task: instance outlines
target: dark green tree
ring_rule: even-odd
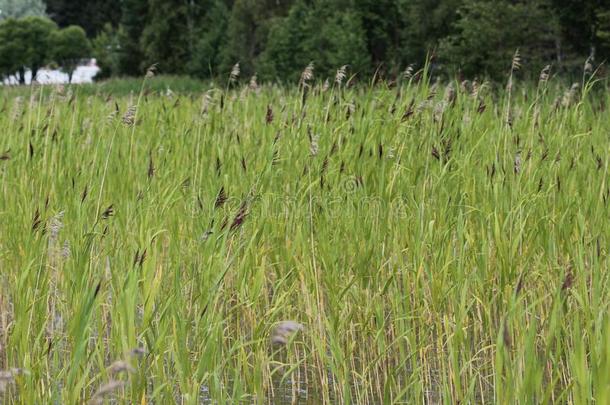
[[[80,61],[87,57],[91,57],[91,46],[84,30],[78,26],[71,26],[55,31],[51,37],[51,44],[53,52],[53,57],[60,67],[62,71],[68,75],[69,82],[72,82],[72,76]]]
[[[561,24],[561,31],[565,40],[566,48],[564,52],[572,50],[581,55],[589,55],[598,44],[596,37],[596,33],[597,19],[596,12],[600,4],[600,0],[553,0],[552,4]]]
[[[351,71],[364,76],[369,75],[372,71],[371,58],[369,53],[366,34],[361,16],[350,1],[341,2],[328,0],[321,2],[314,8],[313,13],[308,22],[310,34],[305,42],[305,50],[310,59],[315,61],[317,74],[321,77],[332,77],[340,66],[349,65]]]
[[[497,78],[518,46],[525,61],[533,65],[555,61],[561,71],[581,69],[585,58],[593,54],[599,62],[610,56],[610,5],[606,0],[143,0],[46,0],[48,13],[60,27],[80,24],[94,41],[95,53],[102,68],[102,75],[141,75],[152,63],[158,63],[160,72],[175,74],[189,74],[204,78],[227,75],[236,62],[240,63],[242,78],[257,73],[261,79],[296,80],[305,65],[314,60],[318,77],[331,75],[339,65],[348,64],[354,72],[370,75],[373,71],[395,73],[413,63],[421,67],[430,53],[434,51],[433,69],[461,69],[468,75],[487,74]],[[40,0],[0,0],[0,7],[17,11],[16,5],[41,5]]]
[[[291,9],[289,15],[284,18],[277,18],[271,28],[268,34],[267,46],[261,56],[258,64],[259,72],[264,79],[287,79],[292,81],[296,81],[300,75],[300,71],[311,61],[306,53],[305,44],[307,38],[309,26],[308,22],[310,17],[311,12],[303,0],[298,0]]]
[[[222,62],[221,53],[227,39],[226,35],[230,14],[230,10],[224,0],[212,0],[205,4],[205,11],[196,26],[195,31],[195,38],[193,41],[193,50],[190,56],[188,67],[189,73],[202,78],[214,77],[221,74],[220,67]]]
[[[121,51],[121,46],[120,42],[121,34],[121,28],[117,29],[108,24],[107,24],[102,32],[95,37],[92,41],[92,47],[93,55],[97,62],[97,66],[101,69],[94,78],[97,80],[119,75],[121,72]]]
[[[55,31],[57,31],[57,25],[50,19],[43,17],[38,17],[32,16],[20,20],[23,36],[22,43],[25,61],[25,66],[31,70],[32,80],[33,82],[36,78],[39,69],[51,61],[53,57],[51,39]]]
[[[120,74],[135,76],[141,74],[145,68],[143,67],[144,63],[144,54],[141,47],[141,41],[142,33],[146,24],[148,11],[148,4],[147,0],[123,0],[122,5],[122,14],[119,35],[120,50],[118,58],[119,70]]]
[[[600,49],[600,53],[604,59],[610,57],[610,7],[606,8],[599,7],[597,11],[596,16],[598,22],[596,36],[599,42]]]
[[[395,64],[399,58],[401,23],[398,4],[396,0],[355,0],[356,9],[361,15],[362,26],[365,32],[368,52],[374,65],[386,64],[391,66]]]
[[[32,16],[19,19],[9,19],[3,20],[0,24],[0,63],[2,72],[2,76],[15,75],[21,84],[25,83],[25,71],[29,68],[32,74],[32,81],[34,81],[40,68],[51,61],[52,57],[52,48],[50,40],[57,27],[54,22],[46,18]]]
[[[267,46],[267,40],[275,19],[285,17],[293,4],[293,0],[235,0],[232,7],[228,25],[226,41],[221,51],[221,71],[227,74],[236,62],[240,63],[242,75],[248,77],[257,71],[257,61]]]
[[[506,0],[468,0],[459,11],[459,18],[455,25],[455,34],[448,36],[443,42],[440,51],[443,62],[447,65],[453,66],[455,70],[461,70],[466,76],[487,75],[495,79],[501,80],[510,67],[513,54],[519,49],[525,70],[537,73],[543,66],[556,60],[556,50],[555,43],[558,33],[557,21],[548,8],[545,0],[536,0],[517,2]]]
[[[20,83],[25,83],[25,67],[28,61],[26,53],[23,50],[25,46],[24,24],[20,21],[12,18],[8,18],[0,22],[0,76],[3,80],[14,75]]]
[[[317,77],[332,77],[338,67],[349,64],[351,71],[362,74],[368,74],[372,69],[366,34],[360,14],[351,1],[319,1],[309,6],[305,1],[299,0],[292,8],[288,16],[277,20],[270,31],[266,49],[261,57],[259,65],[264,78],[297,80],[301,72],[310,61],[314,62]]]
[[[401,65],[414,64],[422,66],[428,54],[436,49],[441,41],[454,32],[454,25],[458,18],[458,11],[463,4],[465,0],[396,0],[401,21],[399,53]]]
[[[142,33],[140,45],[144,55],[144,61],[146,65],[158,64],[159,71],[167,73],[185,73],[189,59],[190,41],[188,5],[184,0],[150,0],[149,3],[147,23]]]
[[[83,27],[89,37],[94,37],[103,30],[106,24],[117,26],[121,18],[121,6],[124,1],[110,0],[46,0],[48,14],[61,28],[73,25],[78,25]]]

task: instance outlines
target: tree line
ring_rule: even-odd
[[[36,78],[39,69],[49,64],[55,64],[68,75],[69,81],[71,81],[73,73],[80,61],[91,55],[91,49],[86,34],[80,26],[68,26],[61,29],[50,19],[37,16],[29,16],[17,19],[7,18],[0,21],[0,81],[13,77],[21,84],[25,83],[26,70],[30,70],[32,79]]]
[[[527,74],[537,74],[546,64],[552,64],[554,71],[569,74],[581,69],[585,60],[603,62],[610,54],[610,6],[608,0],[119,0],[46,0],[46,14],[61,27],[80,25],[91,39],[93,53],[102,69],[101,77],[142,74],[149,66],[156,63],[160,72],[171,74],[186,74],[202,78],[225,76],[238,61],[242,76],[256,75],[261,80],[296,80],[306,65],[313,61],[318,75],[331,75],[339,66],[349,65],[350,72],[362,77],[395,76],[409,66],[421,67],[426,60],[431,60],[431,68],[439,72],[467,77],[482,76],[500,79],[517,48]],[[0,0],[5,1],[40,2],[43,0]]]

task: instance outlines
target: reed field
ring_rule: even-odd
[[[451,404],[610,403],[610,258],[609,93],[606,84],[587,75],[575,86],[543,73],[538,83],[524,83],[511,75],[507,86],[429,79],[426,72],[409,72],[397,82],[353,83],[343,68],[327,83],[308,67],[297,85],[283,86],[238,81],[238,69],[226,82],[192,94],[150,90],[152,73],[133,94],[81,93],[78,87],[0,89],[0,371],[0,404],[251,404]]]

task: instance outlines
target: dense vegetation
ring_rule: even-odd
[[[36,16],[29,16],[17,19],[10,18],[0,21],[0,83],[12,77],[21,84],[25,83],[26,68],[31,70],[32,78],[36,78],[38,70],[51,63],[58,65],[68,76],[70,82],[74,71],[82,59],[90,55],[91,50],[89,42],[83,29],[77,26],[69,26],[59,30],[57,25],[47,18]]]
[[[609,403],[610,389],[609,249],[610,221],[608,90],[593,95],[589,73],[579,85],[565,87],[542,72],[538,86],[523,85],[514,78],[520,63],[515,56],[507,89],[495,93],[483,82],[429,83],[427,72],[413,72],[391,88],[386,82],[345,88],[347,77],[341,68],[332,82],[315,82],[310,66],[300,75],[298,87],[239,85],[236,70],[222,85],[194,96],[150,91],[151,71],[140,93],[124,96],[79,94],[80,88],[30,88],[26,97],[0,96],[0,131],[0,167],[0,370],[2,403],[96,403],[113,396],[121,403],[284,402],[391,403],[544,403]]]
[[[570,76],[578,72],[586,58],[601,63],[610,56],[610,5],[604,0],[187,0],[46,0],[46,14],[61,27],[80,25],[94,43],[94,54],[103,68],[100,77],[132,75],[140,75],[155,62],[162,73],[195,76],[201,78],[224,77],[238,61],[244,78],[256,74],[259,80],[275,80],[294,81],[309,62],[313,61],[319,73],[331,75],[336,66],[350,65],[350,72],[363,79],[375,76],[395,77],[409,65],[421,68],[428,55],[434,55],[433,73],[453,77],[457,74],[471,79],[476,76],[504,81],[505,63],[518,47],[527,67],[521,74],[535,78],[544,65],[552,64],[554,71]],[[45,5],[42,0],[0,0],[0,16],[44,15]]]
[[[259,79],[295,80],[304,66],[313,60],[319,73],[330,75],[337,66],[347,65],[362,78],[378,75],[394,76],[412,63],[420,69],[429,53],[437,55],[434,68],[449,75],[460,72],[471,79],[476,75],[500,79],[506,68],[504,64],[518,47],[534,76],[545,64],[555,64],[554,68],[569,74],[579,70],[583,60],[590,56],[601,62],[610,55],[610,5],[599,0],[263,0],[123,0],[120,16],[115,12],[104,29],[99,29],[100,21],[86,29],[103,35],[98,42],[99,59],[103,60],[107,74],[141,73],[153,63],[159,63],[159,69],[164,73],[189,74],[204,78],[226,75],[235,63],[239,62],[244,76],[249,77],[257,72]],[[62,15],[63,5],[72,1],[48,0],[51,16]],[[113,2],[101,0],[88,0],[88,4],[102,8]],[[64,23],[82,24],[79,16]]]

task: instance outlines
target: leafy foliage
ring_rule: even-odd
[[[85,32],[81,27],[75,26],[70,26],[53,32],[51,39],[54,59],[60,66],[63,71],[68,74],[69,80],[71,82],[72,75],[77,66],[80,61],[90,55],[91,50],[91,46]]]
[[[100,35],[99,43],[109,43],[109,32],[114,32],[112,49],[118,51],[118,62],[113,69],[104,69],[103,75],[141,75],[152,63],[157,63],[160,71],[171,74],[190,74],[199,78],[226,77],[236,63],[240,64],[242,80],[256,74],[262,80],[293,80],[309,62],[314,61],[318,77],[330,77],[337,66],[348,64],[353,74],[397,77],[409,64],[421,68],[431,55],[433,74],[481,76],[502,80],[510,56],[519,48],[524,59],[523,74],[535,77],[543,65],[552,64],[555,72],[576,73],[586,58],[600,62],[609,57],[610,5],[600,0],[278,0],[122,0],[119,5],[109,0],[85,0],[77,5],[69,0],[48,0],[49,13],[60,25],[81,24],[90,36]],[[106,64],[108,47],[96,47],[96,56]]]
[[[439,52],[447,62],[461,67],[464,74],[471,77],[477,74],[486,74],[498,80],[507,70],[514,52],[518,48],[526,64],[531,67],[533,72],[538,72],[545,65],[558,59],[553,41],[557,34],[553,19],[544,19],[548,12],[539,2],[508,3],[504,2],[469,0],[459,11],[459,18],[455,25],[455,33],[444,39]]]
[[[15,19],[11,18],[2,21],[0,24],[0,76],[4,78],[17,73],[21,82],[24,80],[23,73],[24,69],[27,64],[27,57],[22,48],[23,42],[25,35],[22,22]]]
[[[92,37],[102,32],[107,23],[115,27],[119,24],[121,17],[121,4],[129,0],[45,0],[47,5],[47,11],[50,17],[62,28],[72,25],[79,25],[85,30],[88,36]]]
[[[25,61],[24,65],[30,68],[32,72],[32,77],[35,78],[38,70],[45,65],[53,60],[53,51],[52,36],[57,29],[57,25],[53,21],[43,17],[27,17],[20,21],[23,26],[23,36],[21,40],[22,49],[25,54]]]
[[[0,0],[0,20],[9,18],[13,18],[17,19],[29,16],[37,16],[42,17],[46,15],[45,11],[46,7],[44,0]]]

